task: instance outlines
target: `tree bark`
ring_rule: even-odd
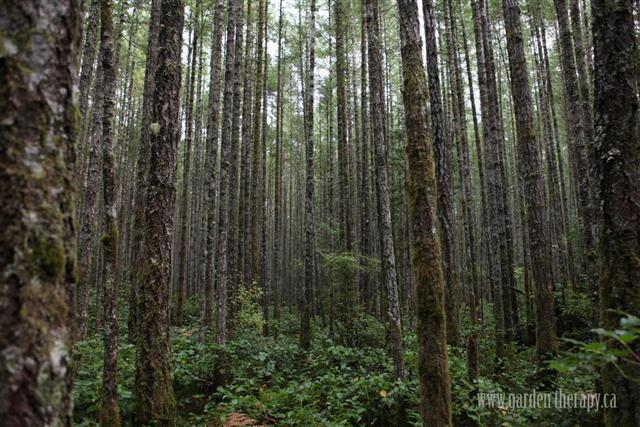
[[[640,119],[638,111],[639,103],[637,88],[637,46],[634,34],[633,11],[631,1],[593,0],[592,4],[595,76],[595,102],[596,156],[598,160],[599,186],[602,203],[602,224],[600,232],[600,278],[601,324],[610,331],[620,327],[621,312],[636,314],[640,312],[640,297],[638,291],[640,280],[640,173]],[[617,408],[604,409],[605,426],[640,425],[640,367],[637,362],[640,346],[637,340],[631,345],[632,354],[614,366],[612,362],[604,367],[602,373],[603,393],[615,393]]]
[[[533,278],[536,300],[536,347],[540,364],[557,353],[558,347],[556,337],[555,312],[554,308],[551,260],[551,248],[545,223],[544,194],[544,186],[536,135],[533,120],[533,109],[520,18],[520,11],[516,0],[502,0],[507,38],[507,45],[513,102],[515,112],[522,184],[528,233],[529,252],[531,257]]]
[[[424,18],[427,73],[429,84],[429,97],[431,121],[433,126],[434,146],[436,165],[436,173],[438,188],[438,209],[439,233],[442,241],[443,269],[445,280],[445,298],[447,321],[447,340],[450,345],[458,345],[460,337],[458,308],[459,300],[459,283],[454,251],[455,247],[454,237],[452,179],[451,175],[452,167],[451,161],[452,145],[445,128],[443,109],[443,105],[440,92],[440,84],[436,38],[436,25],[433,12],[433,0],[423,0],[423,14]]]
[[[451,402],[446,343],[446,320],[444,302],[444,283],[440,243],[438,235],[435,208],[437,201],[435,170],[428,134],[427,119],[427,83],[422,62],[422,45],[420,34],[417,5],[415,0],[398,0],[403,82],[404,86],[403,92],[407,138],[406,152],[407,158],[407,189],[413,242],[411,255],[416,301],[418,349],[418,373],[420,381],[421,404],[420,409],[424,424],[430,426],[451,426]]]
[[[196,214],[190,209],[191,191],[191,155],[193,143],[193,131],[194,127],[193,116],[194,95],[196,82],[196,62],[198,46],[200,35],[200,29],[198,25],[200,5],[196,0],[195,11],[191,17],[193,32],[193,37],[190,49],[191,57],[189,80],[187,88],[186,105],[186,131],[183,156],[182,193],[180,216],[178,223],[181,228],[180,237],[178,276],[176,295],[176,303],[174,319],[177,326],[182,326],[184,319],[183,309],[189,279],[188,268],[190,258],[194,255],[189,249],[189,242],[194,239],[193,230],[189,226],[189,213]]]
[[[218,223],[216,251],[217,297],[216,305],[217,323],[217,330],[216,339],[217,343],[222,344],[226,341],[227,322],[228,270],[228,208],[230,203],[229,196],[231,158],[231,151],[233,92],[234,79],[240,76],[235,76],[234,59],[236,51],[235,38],[235,24],[238,13],[241,13],[242,0],[228,0],[227,4],[228,16],[226,34],[226,50],[224,83],[223,106],[221,150],[221,163],[219,185]]]
[[[104,259],[102,277],[103,281],[102,286],[104,294],[104,336],[103,379],[101,392],[100,421],[101,426],[120,426],[120,416],[117,398],[117,306],[118,248],[119,242],[116,212],[116,197],[113,146],[113,121],[114,117],[117,68],[112,38],[113,28],[113,5],[111,0],[101,0],[101,30],[100,57],[103,73],[103,77],[101,90],[104,96],[102,118],[102,169],[103,221],[104,233],[101,239]]]
[[[175,425],[175,403],[171,378],[169,343],[171,287],[170,279],[171,261],[171,245],[174,223],[176,157],[179,135],[180,58],[184,17],[184,3],[180,0],[162,0],[158,20],[160,44],[155,72],[154,88],[148,95],[153,96],[149,125],[149,163],[148,186],[144,204],[145,225],[144,256],[141,260],[140,290],[139,327],[137,337],[135,396],[136,405],[134,417],[137,424]]]
[[[306,176],[304,210],[304,278],[302,286],[302,306],[301,321],[300,344],[303,349],[308,350],[310,346],[311,333],[310,329],[311,307],[311,293],[314,287],[315,231],[314,206],[314,122],[314,85],[315,63],[315,0],[311,0],[310,9],[308,14],[307,33],[306,38],[308,59],[306,77],[304,105],[304,119],[306,143],[305,147],[306,169]]]
[[[0,33],[2,37],[2,71],[0,75],[0,134],[2,145],[0,153],[0,308],[0,418],[5,425],[28,426],[71,425],[71,350],[73,337],[72,290],[76,283],[75,211],[75,176],[76,106],[73,95],[77,79],[80,36],[80,1],[43,1],[4,2],[0,16]]]
[[[205,274],[204,297],[200,299],[199,312],[199,341],[204,343],[206,330],[212,326],[212,314],[215,272],[215,265],[214,258],[216,247],[216,210],[216,174],[218,159],[219,121],[219,112],[222,40],[224,12],[224,0],[217,0],[214,14],[211,47],[209,98],[209,113],[207,119],[207,143],[205,165],[206,179],[205,177],[207,215],[206,260],[207,264]]]
[[[378,18],[378,7],[377,0],[366,0],[365,7],[367,20],[369,77],[370,97],[372,124],[372,132],[374,140],[375,158],[376,194],[378,202],[378,211],[380,231],[382,274],[387,292],[387,312],[391,345],[396,377],[401,380],[404,378],[402,335],[395,254],[391,213],[391,207],[387,160],[387,145],[385,126],[385,105],[382,80],[382,56]]]

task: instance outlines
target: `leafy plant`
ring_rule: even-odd
[[[598,339],[590,342],[563,338],[564,341],[574,346],[571,350],[563,352],[562,357],[550,362],[551,367],[561,372],[574,372],[581,370],[592,372],[607,364],[613,364],[622,374],[626,375],[620,367],[620,362],[624,361],[634,364],[640,364],[640,357],[631,349],[631,344],[640,341],[640,318],[631,314],[621,313],[620,329],[610,330],[601,328],[591,329],[596,334]]]

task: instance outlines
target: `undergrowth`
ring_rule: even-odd
[[[171,339],[173,378],[180,426],[222,426],[228,413],[241,412],[267,425],[288,426],[421,426],[418,410],[419,397],[416,373],[416,340],[413,332],[404,336],[407,379],[401,382],[394,379],[391,356],[385,347],[385,330],[377,319],[367,316],[357,318],[357,340],[348,340],[356,345],[347,346],[325,326],[315,322],[311,349],[306,353],[298,347],[298,319],[292,315],[284,315],[270,326],[275,336],[264,337],[259,331],[262,322],[258,321],[237,331],[226,345],[215,345],[213,336],[207,336],[206,344],[199,344],[195,314],[185,327],[172,329]],[[517,426],[533,425],[548,426],[597,425],[598,413],[583,410],[480,408],[474,398],[474,386],[467,379],[464,348],[449,348],[449,363],[452,387],[454,425]],[[507,345],[504,373],[498,378],[493,375],[493,346],[490,307],[485,307],[485,325],[479,336],[481,376],[476,385],[480,393],[528,393],[538,388],[535,349],[514,343]],[[95,425],[98,416],[102,366],[102,338],[98,335],[93,335],[75,346],[75,423],[80,426]],[[126,333],[122,325],[118,363],[118,391],[123,424],[130,426],[134,407],[135,346],[127,342]],[[577,375],[570,372],[557,375],[550,388],[570,392],[594,391],[594,375],[585,374]]]

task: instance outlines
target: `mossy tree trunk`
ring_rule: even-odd
[[[1,72],[0,77],[0,141],[0,281],[0,421],[5,426],[30,426],[71,425],[71,350],[74,323],[71,292],[76,282],[75,211],[75,146],[78,114],[74,100],[80,39],[80,1],[33,1],[3,2],[0,17]]]
[[[239,258],[238,247],[239,232],[238,228],[239,224],[238,184],[240,138],[241,110],[243,98],[241,77],[243,60],[243,39],[244,23],[242,9],[240,4],[240,11],[237,16],[236,23],[235,43],[236,49],[234,61],[233,102],[232,113],[231,136],[229,182],[228,231],[228,240],[227,244],[228,250],[229,294],[229,327],[231,334],[233,331],[237,308],[236,300],[237,290],[240,285],[241,269],[238,262]]]
[[[145,235],[139,287],[139,312],[136,360],[135,399],[135,420],[137,424],[175,425],[175,403],[171,378],[169,339],[171,288],[171,246],[174,223],[174,208],[176,200],[175,182],[179,124],[180,58],[184,17],[184,3],[180,0],[162,0],[158,20],[159,33],[158,40],[162,40],[158,53],[153,90],[144,95],[153,96],[149,123],[149,167],[147,193],[144,199]]]
[[[418,349],[418,371],[421,399],[420,410],[425,426],[451,426],[451,397],[446,340],[446,319],[444,303],[444,281],[442,269],[442,257],[436,219],[437,193],[434,162],[428,134],[427,117],[427,82],[422,62],[422,46],[418,16],[418,8],[415,0],[398,0],[403,81],[404,85],[403,95],[405,111],[407,171],[406,185],[409,202],[409,212],[412,230],[412,268],[416,302]]]
[[[443,259],[443,269],[445,277],[445,297],[447,320],[447,339],[449,344],[458,345],[460,338],[458,309],[459,301],[459,288],[458,275],[455,256],[454,227],[453,220],[452,167],[451,160],[453,148],[450,139],[446,134],[440,86],[438,59],[436,40],[436,24],[434,16],[432,0],[422,0],[424,17],[427,72],[429,84],[429,98],[431,121],[433,129],[435,158],[436,162],[436,175],[438,182],[438,217]]]
[[[158,39],[160,12],[160,0],[152,0],[151,5],[146,56],[146,62],[143,93],[140,143],[136,168],[136,176],[134,208],[133,244],[132,252],[134,268],[131,269],[131,287],[129,307],[128,330],[128,337],[130,342],[135,343],[138,335],[140,323],[140,290],[142,279],[142,272],[140,268],[145,257],[146,221],[146,201],[148,190],[150,159],[150,148],[153,100],[154,94],[159,45]]]

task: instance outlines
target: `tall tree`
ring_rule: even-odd
[[[501,369],[502,361],[504,357],[504,345],[505,335],[502,290],[502,281],[500,251],[500,231],[502,224],[499,216],[500,202],[499,198],[501,187],[499,172],[500,159],[497,145],[501,143],[500,138],[501,131],[497,101],[496,81],[493,66],[492,52],[488,48],[485,35],[485,30],[488,25],[483,25],[485,10],[483,0],[473,0],[472,5],[480,96],[482,111],[483,141],[483,156],[486,168],[486,203],[483,210],[483,214],[487,233],[487,237],[493,236],[487,244],[488,274],[494,303],[497,369]]]
[[[349,169],[349,158],[347,110],[347,95],[346,91],[347,81],[346,34],[346,11],[345,0],[335,0],[335,39],[337,110],[338,144],[338,162],[340,186],[340,221],[341,238],[344,249],[349,252],[352,250],[353,236],[351,201],[351,191]]]
[[[258,15],[257,24],[255,86],[252,134],[253,137],[251,189],[251,247],[251,276],[252,280],[259,282],[260,278],[260,240],[260,197],[259,190],[260,176],[259,172],[261,168],[261,142],[262,106],[264,59],[265,54],[263,41],[265,36],[265,8],[266,0],[258,0]]]
[[[315,232],[314,201],[314,122],[314,116],[313,112],[314,104],[315,44],[315,0],[311,0],[308,16],[306,42],[308,60],[306,74],[306,80],[304,98],[304,120],[306,144],[305,143],[306,175],[304,210],[304,240],[305,244],[304,261],[304,278],[302,290],[302,307],[300,341],[301,347],[308,351],[310,344],[311,294],[314,288]]]
[[[211,45],[209,100],[209,112],[207,118],[207,137],[205,167],[205,203],[207,207],[206,220],[206,264],[204,292],[204,297],[200,299],[199,314],[200,320],[199,337],[200,341],[204,342],[206,329],[212,325],[212,315],[215,268],[214,258],[216,246],[216,174],[218,158],[219,124],[219,113],[222,39],[224,12],[224,0],[216,0]]]
[[[180,237],[177,291],[176,295],[175,320],[176,325],[182,325],[184,319],[183,306],[188,284],[188,261],[194,254],[189,251],[188,243],[195,238],[190,234],[189,219],[191,193],[191,155],[194,136],[194,122],[193,118],[194,102],[194,95],[196,83],[196,60],[201,30],[199,24],[200,3],[196,0],[195,11],[191,15],[191,23],[193,35],[190,49],[191,53],[191,59],[189,79],[187,87],[186,104],[186,130],[183,155],[182,194],[180,213],[178,224],[181,228]],[[191,212],[192,216],[196,212]]]
[[[242,13],[242,0],[229,0],[227,4],[228,16],[226,32],[226,46],[223,103],[223,108],[221,142],[221,163],[219,185],[218,223],[216,251],[217,298],[216,303],[217,325],[216,341],[220,344],[225,343],[227,328],[226,324],[227,318],[228,266],[228,225],[229,189],[230,181],[232,122],[233,90],[234,79],[240,77],[235,75],[234,62],[236,47],[240,50],[242,46],[235,46],[235,34],[236,28],[235,23],[239,13]]]
[[[101,239],[104,259],[102,276],[103,280],[102,286],[104,295],[104,352],[103,377],[100,414],[100,421],[102,426],[120,426],[117,386],[117,308],[118,246],[119,242],[116,212],[116,195],[113,148],[114,130],[114,115],[116,88],[117,66],[112,37],[113,33],[113,5],[111,0],[101,0],[100,60],[102,68],[102,89],[104,98],[103,102],[102,123],[102,171],[103,221],[104,233]]]
[[[146,62],[144,81],[140,138],[140,143],[136,168],[136,190],[134,204],[133,263],[136,267],[131,269],[131,291],[129,307],[128,332],[130,342],[136,342],[140,325],[141,299],[139,298],[142,278],[141,272],[138,267],[145,257],[146,221],[146,201],[148,188],[151,148],[151,143],[153,116],[153,107],[159,44],[158,37],[161,11],[160,0],[152,0],[148,34]]]
[[[438,186],[438,209],[439,231],[442,241],[443,269],[445,277],[445,295],[447,322],[447,340],[452,345],[458,345],[460,338],[458,308],[459,300],[459,286],[457,269],[455,257],[454,226],[453,222],[452,165],[451,157],[453,149],[451,140],[446,133],[440,87],[437,46],[436,41],[436,23],[434,17],[432,0],[423,0],[423,10],[425,33],[425,39],[430,110],[434,139],[434,147],[436,163],[436,174]]]
[[[283,103],[284,99],[283,88],[283,69],[282,65],[283,59],[282,45],[283,35],[283,10],[282,0],[280,0],[278,27],[277,79],[276,98],[276,127],[275,146],[276,144],[274,203],[274,242],[273,246],[274,274],[273,290],[274,296],[274,317],[278,320],[280,311],[279,310],[282,285],[284,279],[283,260],[282,258],[284,245],[283,244],[284,206],[283,181],[284,153],[283,146],[284,142],[282,133],[283,129]]]
[[[442,269],[442,257],[437,229],[437,218],[436,214],[437,196],[435,169],[428,133],[427,118],[427,82],[422,62],[422,49],[417,4],[415,0],[398,0],[403,81],[404,85],[403,95],[405,111],[407,170],[407,188],[412,235],[412,268],[416,302],[418,349],[418,370],[421,400],[420,410],[425,426],[451,426],[451,397],[446,340],[446,320],[444,302],[444,281]]]
[[[637,42],[634,36],[633,11],[631,1],[592,0],[594,54],[596,154],[598,160],[599,188],[602,201],[602,225],[600,233],[600,278],[601,322],[607,329],[617,329],[620,325],[621,311],[633,314],[640,312],[640,296],[637,289],[640,279],[640,183],[640,119],[638,111],[639,103],[637,88]],[[602,381],[604,393],[615,393],[618,407],[605,409],[604,418],[605,426],[636,425],[640,424],[640,367],[636,360],[624,361],[618,366],[611,363],[604,367]],[[639,343],[632,345],[637,358]]]
[[[383,281],[387,291],[387,312],[389,323],[390,337],[396,377],[400,379],[404,377],[402,334],[396,265],[392,224],[387,158],[388,143],[385,130],[386,115],[384,105],[384,93],[382,77],[383,72],[382,63],[382,48],[378,20],[379,13],[377,0],[366,0],[365,4],[367,21],[369,76],[370,99],[375,156],[376,193],[378,206],[378,216],[380,229],[381,255]]]
[[[184,5],[182,0],[162,0],[158,20],[159,33],[158,40],[162,40],[158,53],[153,90],[144,95],[152,96],[149,125],[149,160],[148,183],[144,206],[146,233],[140,267],[139,312],[136,360],[135,399],[135,420],[137,424],[175,425],[175,408],[169,354],[171,250],[175,200],[176,151],[179,140],[179,127],[180,59],[184,18]]]
[[[77,63],[80,39],[81,2],[72,0],[47,1],[4,2],[0,16],[0,32],[2,36],[2,71],[0,75],[0,137],[2,144],[0,151],[0,305],[0,418],[5,425],[71,425],[71,348],[73,337],[73,322],[70,291],[75,285],[76,276],[74,147],[76,139],[74,88],[77,83]]]
[[[238,190],[239,164],[240,124],[243,95],[241,88],[242,81],[241,77],[243,60],[243,26],[242,1],[239,6],[240,11],[236,17],[236,22],[234,67],[232,121],[231,127],[230,163],[229,174],[228,237],[227,247],[228,253],[229,291],[230,320],[232,329],[236,311],[236,295],[241,277],[241,269],[238,262],[239,216]]]
[[[509,59],[510,81],[516,120],[516,125],[520,158],[520,170],[522,182],[528,232],[529,253],[531,257],[536,299],[536,346],[540,363],[557,352],[557,346],[551,262],[551,247],[545,222],[544,195],[544,187],[541,163],[533,119],[533,109],[523,39],[522,27],[520,19],[520,10],[516,0],[502,0],[503,11],[507,36],[507,47]]]
[[[465,236],[464,259],[467,265],[466,272],[466,278],[469,283],[469,314],[472,327],[476,328],[478,320],[477,302],[480,286],[480,282],[478,269],[479,257],[477,252],[476,235],[475,205],[473,194],[473,188],[465,105],[461,64],[458,54],[457,37],[457,22],[453,7],[453,0],[447,0],[447,14],[450,29],[448,33],[449,54],[453,61],[453,90],[455,94],[454,121],[457,128],[455,134],[458,165],[459,180],[462,187],[461,203],[462,213],[464,217],[464,232]],[[476,379],[478,374],[478,361],[477,334],[473,331],[468,337],[467,348],[468,374],[471,380]],[[475,109],[475,102],[472,98],[472,108]]]
[[[360,225],[360,252],[365,257],[370,257],[372,252],[371,243],[371,230],[369,194],[369,133],[370,123],[369,110],[367,104],[368,100],[367,93],[367,81],[368,77],[367,66],[367,18],[366,9],[363,3],[361,7],[361,44],[360,48],[361,58],[361,83],[360,87],[361,103],[361,111],[360,152],[361,156],[360,160],[360,212],[361,216]],[[371,283],[371,278],[369,273],[366,269],[360,272],[359,281],[360,292],[363,303],[368,312],[372,312],[372,299],[370,291]]]
[[[587,139],[587,134],[585,130],[585,117],[581,100],[574,53],[574,45],[569,20],[567,5],[567,0],[553,0],[558,24],[559,36],[560,59],[564,88],[564,97],[566,105],[566,139],[569,146],[573,178],[576,182],[577,188],[578,210],[581,218],[585,247],[585,254],[591,256],[596,244],[596,219],[593,192],[595,188],[590,177],[590,173],[588,148],[591,144]],[[596,292],[595,275],[595,264],[593,260],[587,263],[587,258],[583,258],[591,291]]]

